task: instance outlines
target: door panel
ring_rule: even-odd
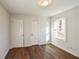
[[[33,21],[32,19],[32,41],[33,45],[38,45],[38,41],[39,31],[39,25],[37,21]]]
[[[32,44],[31,42],[32,38],[32,30],[31,32],[32,27],[32,23],[30,22],[33,22],[29,19],[27,20],[26,18],[24,21],[24,45],[25,47],[33,45]]]
[[[23,47],[23,20],[12,20],[11,25],[11,38],[13,47]]]

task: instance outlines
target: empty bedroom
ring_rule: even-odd
[[[0,0],[0,59],[79,59],[79,0]]]

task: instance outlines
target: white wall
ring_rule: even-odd
[[[0,4],[0,59],[4,59],[9,49],[10,44],[9,43],[9,17],[7,12]]]
[[[32,16],[22,15],[12,15],[11,18],[11,25],[12,25],[13,20],[23,20],[24,22],[23,21],[24,25],[23,27],[24,33],[24,45],[27,46],[34,45],[38,43],[35,41],[39,41],[38,44],[42,44],[46,43],[46,27],[48,26],[49,28],[49,18],[47,17],[42,17],[38,16],[40,17],[36,16]],[[17,45],[13,42],[17,42],[15,40],[17,39],[12,38],[12,37],[17,35],[14,34],[12,33],[16,31],[12,30],[11,31],[11,35],[13,36],[11,36],[12,46],[15,47],[14,44]],[[36,22],[36,25],[32,23],[35,22]],[[11,26],[11,27],[15,28],[14,27],[14,26]],[[34,37],[34,35],[35,35],[35,36]],[[17,44],[18,44],[19,43],[17,43]]]
[[[52,44],[53,44],[71,53],[79,57],[79,6],[76,7],[67,11],[61,13],[54,16],[52,16],[52,34],[51,32],[52,36]],[[66,41],[61,40],[57,39],[54,38],[53,29],[53,25],[55,24],[53,24],[56,18],[58,18],[59,17],[65,17],[67,22],[66,27],[67,30],[66,31],[67,35],[66,33],[67,37],[66,35]]]

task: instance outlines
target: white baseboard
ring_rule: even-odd
[[[50,44],[52,44],[59,48],[64,50],[64,51],[68,52],[73,55],[79,58],[79,55],[75,53],[64,48],[56,44],[52,43]]]
[[[5,52],[4,57],[3,55],[3,59],[5,59],[6,56],[10,49],[10,46]]]

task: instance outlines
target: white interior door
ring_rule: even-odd
[[[13,19],[11,22],[11,34],[12,46],[15,47],[23,47],[23,20],[17,19],[19,20]]]
[[[24,20],[24,47],[31,46],[32,44],[32,40],[33,42],[32,37],[32,21],[31,20],[27,18],[27,19]]]
[[[34,21],[33,19],[32,24],[32,30],[33,36],[32,37],[35,42],[33,42],[39,45],[44,44],[46,44],[48,42],[49,38],[49,21],[45,19],[39,19]]]
[[[38,41],[39,35],[39,25],[37,21],[33,21],[32,19],[32,45],[38,45],[39,43],[39,39]]]

